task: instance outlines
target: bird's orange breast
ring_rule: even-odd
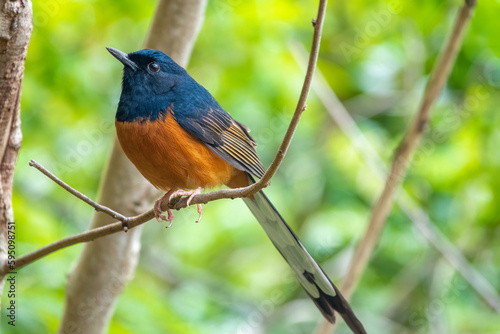
[[[198,187],[209,188],[225,184],[231,184],[241,177],[242,172],[234,168],[212,151],[201,141],[184,130],[177,122],[170,111],[163,120],[136,122],[115,122],[117,135],[122,148],[127,156],[146,179],[159,189],[166,191],[173,189],[193,189]]]

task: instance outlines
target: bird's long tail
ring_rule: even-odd
[[[355,333],[366,333],[361,323],[354,314],[348,303],[341,294],[337,287],[333,284],[323,270],[315,261],[304,247],[298,238],[263,192],[261,191],[253,195],[253,199],[244,197],[244,201],[259,222],[274,245],[288,263],[302,286],[324,316],[329,322],[334,323],[335,319],[334,311],[338,312],[350,328]],[[253,179],[249,177],[252,183],[254,183]]]

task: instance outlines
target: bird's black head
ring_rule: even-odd
[[[185,75],[186,71],[163,52],[153,49],[144,49],[128,54],[113,48],[107,47],[108,51],[124,65],[124,79],[145,81],[151,83],[159,81],[163,81],[172,76],[181,75]]]
[[[152,94],[161,94],[166,92],[181,79],[187,75],[187,72],[167,55],[160,51],[152,49],[145,49],[127,54],[111,47],[107,47],[108,51],[124,65],[123,86],[123,90],[130,90],[129,93],[136,93],[138,87],[141,91],[146,87],[150,88]]]
[[[122,92],[116,118],[123,121],[132,121],[136,119],[155,119],[170,105],[175,94],[172,90],[178,85],[183,85],[190,84],[190,77],[184,69],[176,63],[167,55],[160,51],[152,49],[145,49],[127,54],[111,47],[107,47],[108,51],[124,65]]]

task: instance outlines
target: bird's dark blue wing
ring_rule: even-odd
[[[260,178],[264,175],[264,170],[256,151],[256,142],[249,134],[249,129],[245,126],[235,120],[225,111],[217,108],[213,108],[206,111],[193,113],[176,118],[177,122],[189,133],[198,138],[223,159],[235,168],[242,170]],[[175,116],[175,107],[174,109],[174,118]]]

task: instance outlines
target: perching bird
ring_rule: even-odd
[[[161,215],[161,204],[173,195],[186,195],[192,197],[203,189],[224,185],[232,188],[246,186],[254,182],[253,177],[262,178],[264,169],[256,152],[256,144],[247,127],[235,120],[225,111],[208,91],[194,80],[185,70],[165,54],[157,50],[147,49],[127,54],[108,46],[108,51],[124,65],[122,90],[115,121],[118,139],[124,152],[146,179],[156,187],[167,193],[155,203],[155,216],[172,223],[173,215],[169,210],[167,218]],[[365,333],[363,326],[353,313],[349,305],[321,268],[314,260],[266,196],[260,191],[244,200],[275,246],[290,266],[300,283],[327,320],[334,324],[335,318],[334,311],[339,312],[354,333]],[[197,207],[201,218],[201,206]]]

